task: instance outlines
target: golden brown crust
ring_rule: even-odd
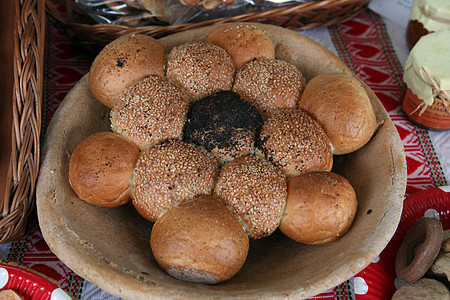
[[[91,66],[89,76],[89,83],[90,89],[95,98],[111,109],[119,100],[120,96],[127,88],[148,76],[153,75],[157,75],[162,76],[164,72],[165,54],[165,48],[155,39],[149,36],[138,34],[130,34],[118,38],[107,45],[95,58]]]
[[[170,140],[150,147],[146,149],[142,152],[136,165],[133,184],[134,191],[133,204],[139,213],[147,220],[154,222],[165,212],[182,201],[189,199],[202,194],[209,194],[213,191],[214,184],[218,171],[218,166],[216,160],[204,152],[194,146],[178,140]]]
[[[323,74],[315,77],[308,82],[299,103],[299,108],[306,110],[319,122],[324,129],[333,147],[333,154],[346,154],[357,150],[362,147],[370,140],[377,126],[375,115],[368,96],[362,85],[354,78],[344,74],[331,73],[329,74]]]
[[[216,27],[207,37],[205,41],[223,48],[230,55],[234,62],[237,70],[241,69],[248,62],[255,58],[267,57],[268,58],[275,58],[275,47],[273,42],[266,32],[251,24],[239,23],[237,24],[228,24]]]
[[[214,192],[236,216],[244,227],[250,238],[257,239],[270,235],[277,229],[284,209],[287,193],[287,185],[285,176],[274,166],[266,161],[255,156],[247,155],[236,158],[224,166],[220,172]]]
[[[280,230],[287,236],[298,242],[309,244],[323,244],[336,240],[347,232],[351,226],[357,209],[357,201],[355,191],[349,182],[343,177],[335,173],[322,171],[312,172],[292,177],[288,181],[288,193],[286,206],[284,214],[280,224]]]
[[[139,149],[134,145],[120,136],[110,132],[100,132],[92,135],[81,142],[74,150],[71,156],[69,164],[69,180],[73,189],[80,199],[97,206],[108,207],[115,207],[127,203],[131,198],[131,177],[137,160],[140,154]]]
[[[185,95],[165,77],[157,76],[151,76],[146,78],[129,88],[122,97],[120,102],[115,105],[111,111],[111,127],[112,131],[124,136],[128,139],[133,142],[141,149],[168,139],[177,139],[181,138],[189,107],[188,101]]]
[[[172,276],[183,280],[201,283],[212,284],[224,281],[235,275],[245,263],[249,247],[249,241],[247,235],[238,221],[230,211],[215,197],[211,195],[203,195],[182,203],[166,212],[155,224],[152,230],[150,242],[153,254],[160,267]]]
[[[234,64],[229,54],[223,49],[217,46],[207,43],[201,42],[192,42],[180,45],[172,49],[169,54],[167,60],[167,68],[166,72],[167,76],[172,82],[183,90],[187,94],[191,101],[193,101],[223,90],[231,90],[234,78]]]
[[[323,130],[318,123],[303,110],[291,110],[289,111],[281,111],[267,120],[262,127],[256,153],[257,155],[270,161],[282,170],[287,177],[301,174],[305,172],[318,170],[331,171],[333,164],[333,158],[329,141]]]
[[[283,60],[264,58],[259,59],[255,59],[243,67],[237,74],[233,87],[233,91],[239,93],[244,99],[253,103],[259,110],[263,118],[266,119],[281,110],[286,109],[296,109],[305,87],[306,80],[297,67]]]

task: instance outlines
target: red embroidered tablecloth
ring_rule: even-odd
[[[414,126],[405,116],[400,107],[403,68],[385,22],[376,14],[369,11],[362,14],[349,22],[314,32],[305,33],[321,42],[321,35],[325,35],[331,43],[332,50],[377,94],[397,127],[405,148],[408,169],[407,194],[432,187],[447,185],[448,176],[444,172],[448,167],[446,153],[450,132],[442,133],[440,137],[444,139],[440,156],[436,151],[429,131]],[[116,299],[80,277],[63,264],[49,249],[42,236],[37,221],[37,216],[32,214],[27,238],[14,242],[0,245],[0,258],[20,264],[38,271],[55,280],[66,291],[78,299]],[[88,72],[91,60],[69,42],[63,33],[48,22],[47,30],[46,72],[43,126],[44,132],[56,109],[67,93],[84,74]],[[355,299],[352,279],[332,289],[316,296],[315,299]],[[443,158],[447,163],[442,164]]]

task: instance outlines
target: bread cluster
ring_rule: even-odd
[[[356,195],[350,183],[343,177],[332,172],[334,154],[345,154],[363,147],[375,131],[375,115],[362,86],[355,78],[341,74],[323,74],[307,82],[299,69],[292,64],[275,58],[275,46],[267,34],[253,25],[243,23],[218,26],[203,42],[191,42],[177,46],[167,53],[157,40],[137,34],[123,37],[107,46],[94,61],[90,73],[90,87],[94,96],[111,109],[111,132],[95,134],[82,142],[72,154],[69,172],[70,183],[80,199],[95,205],[114,207],[130,201],[143,218],[155,223],[150,238],[152,251],[160,267],[173,277],[194,282],[211,284],[224,281],[235,275],[243,265],[249,250],[249,241],[269,236],[278,229],[288,237],[306,244],[324,244],[335,240],[345,234],[351,226],[357,209]]]

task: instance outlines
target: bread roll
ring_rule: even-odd
[[[266,119],[280,110],[296,108],[302,93],[305,86],[305,79],[297,67],[283,60],[264,58],[259,58],[250,62],[238,71],[233,87],[233,91],[241,95],[244,99],[249,101],[255,105],[259,110],[263,118]]]
[[[180,45],[172,49],[169,54],[167,60],[167,77],[187,94],[191,101],[194,101],[222,90],[231,90],[234,78],[234,64],[229,54],[223,49],[217,46],[207,43],[199,42],[192,42]]]
[[[356,79],[348,75],[331,73],[318,75],[308,82],[299,104],[299,108],[306,110],[309,113],[321,124],[331,142],[333,149],[333,154],[346,154],[357,150],[365,145],[373,135],[377,125],[374,111],[369,98],[361,83]]]
[[[253,154],[257,136],[262,125],[262,120],[258,110],[249,102],[243,99],[237,94],[230,91],[222,91],[196,101],[191,107],[185,129],[184,140],[203,147],[218,159],[220,166],[231,160],[235,157],[247,154]]]
[[[88,137],[79,144],[74,150],[70,158],[69,165],[69,181],[73,189],[79,198],[93,205],[104,207],[115,207],[127,203],[131,198],[131,179],[134,168],[140,153],[137,147],[123,138],[111,132],[99,132]]]
[[[195,197],[202,194],[209,194],[213,192],[214,184],[218,171],[218,166],[216,160],[194,146],[178,140],[169,140],[145,149],[141,154],[137,163],[134,175],[133,187],[134,191],[133,204],[139,213],[147,220],[154,222],[165,212],[182,201]]]
[[[331,242],[344,235],[350,228],[356,213],[358,203],[357,202],[355,191],[349,182],[343,177],[335,173],[322,171],[312,172],[292,177],[288,181],[288,193],[286,207],[279,227],[282,233],[298,242],[309,244],[323,244]]]
[[[241,69],[248,62],[255,58],[267,57],[268,58],[275,58],[275,47],[273,42],[265,31],[251,24],[241,23],[235,24],[227,24],[219,26],[212,31],[206,38],[206,42],[214,44],[226,50],[233,60],[237,70]]]
[[[24,300],[25,298],[16,292],[12,289],[5,289],[0,291],[0,299],[5,300]],[[7,276],[9,276],[8,274]]]
[[[422,299],[437,300],[450,300],[450,292],[446,286],[441,282],[437,280],[428,278],[422,278],[413,284],[404,284],[397,290],[396,290],[391,299],[394,300]]]
[[[294,110],[290,111],[282,111],[268,119],[262,127],[256,151],[257,155],[270,161],[280,168],[284,173],[288,177],[301,174],[305,172],[318,170],[331,171],[333,163],[333,157],[330,143],[324,131],[318,123],[303,110]]]
[[[118,102],[121,95],[127,88],[148,76],[153,75],[157,75],[162,76],[164,72],[165,54],[165,48],[155,39],[149,36],[138,34],[129,34],[120,37],[104,47],[94,60],[91,66],[89,74],[89,86],[94,97],[106,106],[111,108]]]
[[[214,194],[221,199],[240,221],[250,238],[257,239],[268,236],[274,232],[278,227],[284,208],[287,195],[287,188],[286,177],[274,166],[268,162],[255,156],[247,155],[236,158],[224,166],[219,175],[216,186],[214,190]]]
[[[176,278],[187,281],[206,284],[214,284],[225,281],[235,275],[244,265],[249,249],[249,241],[247,235],[238,221],[228,209],[215,197],[211,195],[202,195],[196,198],[181,203],[168,211],[161,217],[157,221],[152,229],[150,241],[152,252],[159,266],[170,275]]]
[[[186,96],[174,85],[165,77],[157,76],[150,76],[137,83],[128,89],[121,98],[121,101],[114,106],[110,114],[112,131],[121,135],[132,141],[141,149],[168,139],[181,139],[184,126],[189,107],[189,103]]]

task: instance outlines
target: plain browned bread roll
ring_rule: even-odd
[[[251,24],[241,23],[236,24],[229,24],[221,25],[216,28],[207,36],[206,41],[207,42],[214,44],[224,49],[229,53],[235,64],[236,69],[240,69],[247,63],[253,59],[262,57],[275,58],[275,47],[273,42],[265,31]]]
[[[369,98],[364,88],[358,80],[345,74],[330,73],[318,75],[309,81],[299,103],[299,108],[306,110],[321,124],[331,142],[333,149],[333,154],[346,154],[357,150],[362,147],[370,140],[377,126],[375,115]]]
[[[257,136],[262,125],[262,120],[258,110],[249,102],[243,99],[237,94],[231,91],[222,91],[196,101],[191,107],[185,127],[184,140],[203,147],[219,160],[221,166],[235,157],[247,154],[253,154]]]
[[[234,64],[229,54],[223,49],[213,44],[201,42],[192,42],[180,45],[172,49],[169,54],[167,60],[167,68],[166,73],[168,78],[185,92],[192,102],[216,92],[224,90],[231,90],[234,78]]]
[[[317,121],[316,121],[303,110],[291,110],[289,111],[281,111],[267,120],[262,127],[256,151],[257,155],[270,161],[280,168],[284,173],[288,177],[301,174],[305,172],[317,170],[331,171],[333,163],[333,157],[330,143],[324,131]]]
[[[235,275],[244,265],[249,249],[249,240],[244,230],[239,222],[231,212],[215,197],[211,195],[202,195],[198,197],[181,203],[168,211],[156,221],[151,233],[150,243],[153,254],[160,267],[173,277],[187,281],[206,284],[214,284],[225,281]]]
[[[89,74],[89,83],[90,89],[95,98],[111,109],[119,100],[120,96],[127,88],[148,76],[153,75],[157,75],[162,76],[164,73],[165,53],[165,48],[155,39],[149,36],[138,34],[131,34],[122,36],[105,46],[92,63]]]
[[[92,135],[83,140],[74,150],[70,158],[69,167],[69,181],[73,189],[79,198],[93,205],[105,207],[115,207],[127,203],[131,198],[131,179],[134,168],[140,153],[138,148],[130,142],[119,136],[110,132],[100,132]]]
[[[213,193],[221,199],[240,221],[250,238],[257,239],[271,235],[278,228],[283,212],[287,195],[287,188],[286,177],[274,166],[268,162],[255,156],[250,155],[246,155],[234,159],[223,167],[218,177],[217,183]]]
[[[233,91],[239,93],[244,99],[253,103],[259,110],[263,118],[266,119],[280,110],[296,108],[305,86],[305,79],[297,67],[284,60],[265,58],[259,58],[252,61],[245,65],[242,69],[238,71],[233,87]]]
[[[133,204],[139,213],[147,220],[154,222],[165,212],[182,201],[195,197],[202,194],[210,194],[213,190],[215,181],[218,171],[218,166],[216,160],[203,151],[190,144],[176,140],[170,140],[149,147],[142,152],[137,162],[134,174],[133,187],[134,191]]]
[[[182,93],[180,89],[171,83],[166,77],[156,76],[150,76],[137,83],[128,89],[123,95],[120,102],[112,108],[110,115],[112,131],[121,135],[133,142],[141,149],[168,139],[181,139],[189,107],[189,103],[186,96]]]
[[[348,231],[354,219],[358,205],[355,192],[350,183],[343,177],[335,173],[322,171],[312,172],[292,177],[288,181],[288,195],[285,210],[279,227],[282,233],[298,242],[309,244],[324,244],[336,240]]]

